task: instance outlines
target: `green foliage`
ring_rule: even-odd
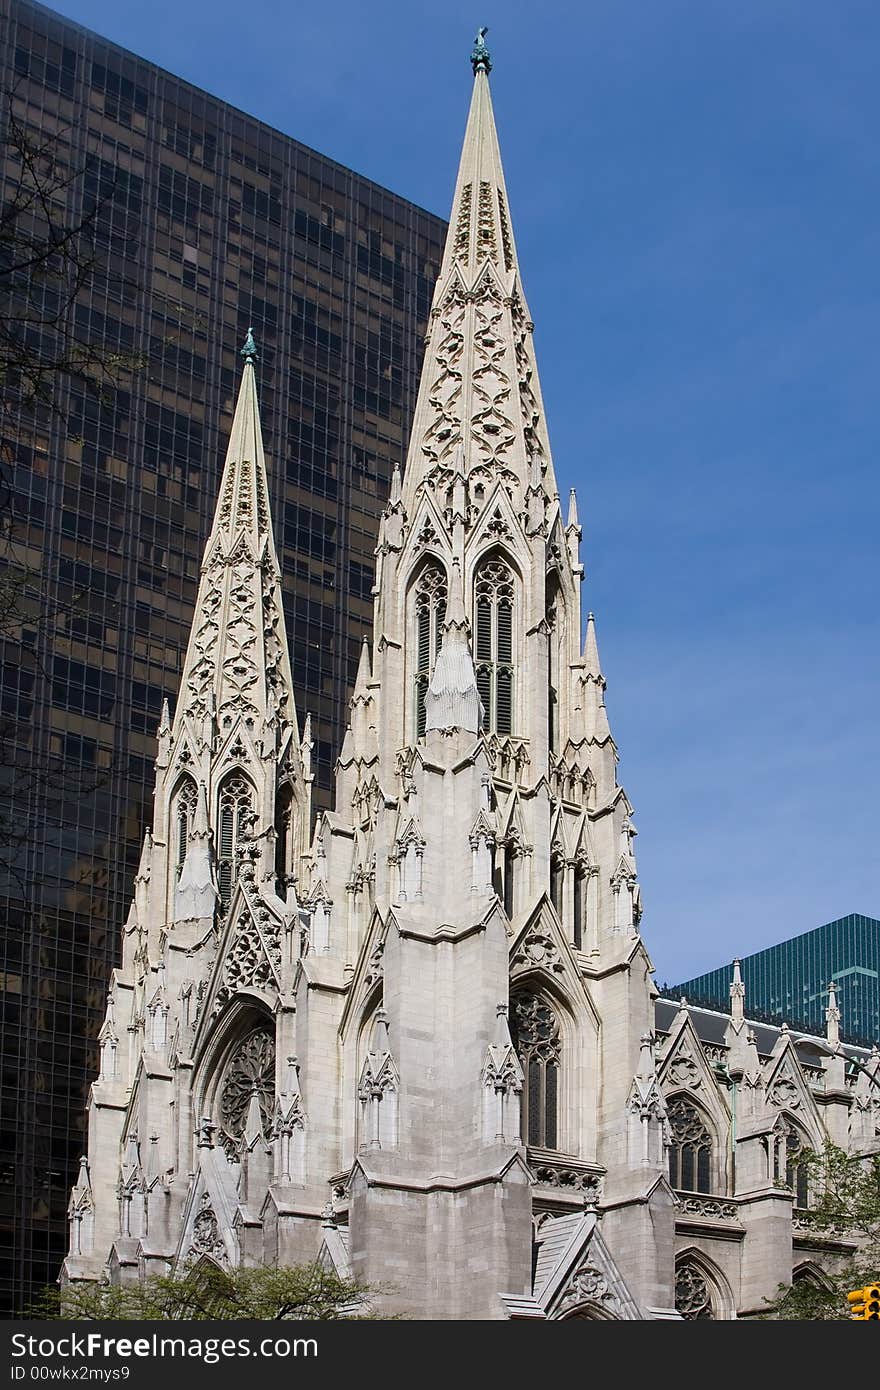
[[[108,1283],[75,1283],[62,1290],[48,1289],[28,1314],[38,1319],[87,1321],[94,1320],[333,1320],[341,1318],[372,1319],[366,1296],[380,1288],[344,1278],[315,1264],[276,1268],[242,1268],[226,1271],[211,1261],[203,1261],[183,1275],[148,1276],[144,1281],[117,1287]]]
[[[809,1166],[809,1182],[812,1199],[811,1209],[801,1217],[808,1227],[823,1235],[858,1247],[852,1253],[842,1256],[836,1269],[821,1282],[811,1277],[798,1278],[791,1286],[780,1285],[777,1298],[765,1316],[773,1320],[850,1320],[850,1312],[846,1296],[848,1292],[880,1279],[880,1155],[861,1156],[849,1154],[829,1141],[820,1152],[810,1152],[804,1157]]]

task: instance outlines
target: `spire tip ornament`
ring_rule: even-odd
[[[252,327],[249,327],[245,341],[241,351],[241,355],[247,362],[251,362],[256,359],[258,355],[253,333]]]
[[[480,70],[488,75],[492,67],[491,57],[484,41],[489,29],[485,26],[481,26],[478,31],[474,41],[474,46],[470,58],[475,77]]]

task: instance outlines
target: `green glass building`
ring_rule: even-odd
[[[869,1044],[880,1035],[880,920],[854,912],[841,918],[741,959],[741,971],[746,990],[746,1013],[751,1018],[764,1014],[766,1021],[787,1022],[793,1027],[824,1034],[829,981],[836,982],[843,1038]],[[727,1010],[732,972],[731,963],[673,986],[662,986],[665,997],[684,995],[690,1003]]]

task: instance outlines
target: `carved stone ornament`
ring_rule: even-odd
[[[558,948],[548,935],[535,929],[527,934],[513,955],[512,962],[514,966],[538,966],[556,972],[564,971]]]
[[[224,1003],[240,991],[247,988],[271,992],[277,991],[281,960],[280,926],[264,908],[259,914],[259,921],[249,913],[244,913],[237,924],[235,936],[224,961],[222,981],[215,1000],[214,1013],[219,1012]],[[250,882],[252,865],[246,861],[240,865],[239,875],[246,885]]]
[[[588,1196],[598,1202],[602,1193],[602,1181],[599,1175],[562,1163],[542,1161],[533,1165],[536,1184],[579,1193]]]
[[[587,1260],[579,1266],[567,1283],[558,1304],[558,1309],[560,1313],[583,1303],[597,1303],[608,1308],[616,1303],[605,1276],[598,1268]]]
[[[219,1230],[217,1219],[211,1204],[209,1193],[205,1192],[202,1197],[201,1206],[194,1219],[192,1244],[188,1253],[191,1259],[205,1254],[216,1258],[225,1259],[226,1253],[225,1245]]]
[[[737,1204],[733,1202],[711,1197],[691,1196],[679,1196],[680,1208],[680,1214],[712,1220],[739,1221],[739,1210]]]
[[[683,1261],[676,1270],[675,1294],[675,1307],[684,1320],[710,1319],[714,1318],[710,1292],[706,1281],[696,1264],[691,1261]]]
[[[783,1076],[776,1080],[770,1089],[768,1100],[772,1106],[782,1109],[795,1109],[800,1105],[801,1097],[800,1092],[796,1084],[788,1077]]]
[[[698,1066],[692,1057],[683,1054],[677,1056],[671,1061],[667,1070],[667,1079],[669,1083],[677,1087],[687,1087],[695,1089],[701,1085],[701,1076]]]
[[[273,1036],[266,1029],[258,1029],[252,1032],[235,1047],[227,1064],[220,1090],[220,1141],[229,1158],[238,1158],[238,1146],[243,1134],[252,1093],[256,1092],[262,1120],[264,1138],[270,1136],[275,1100],[275,1045]]]

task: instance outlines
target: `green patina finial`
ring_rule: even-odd
[[[253,335],[253,329],[249,327],[246,339],[241,351],[241,355],[248,361],[252,361],[258,357],[257,350]]]
[[[491,70],[492,64],[489,52],[484,42],[485,36],[488,32],[488,28],[484,26],[478,30],[471,55],[471,62],[475,76],[481,70],[488,74]]]

